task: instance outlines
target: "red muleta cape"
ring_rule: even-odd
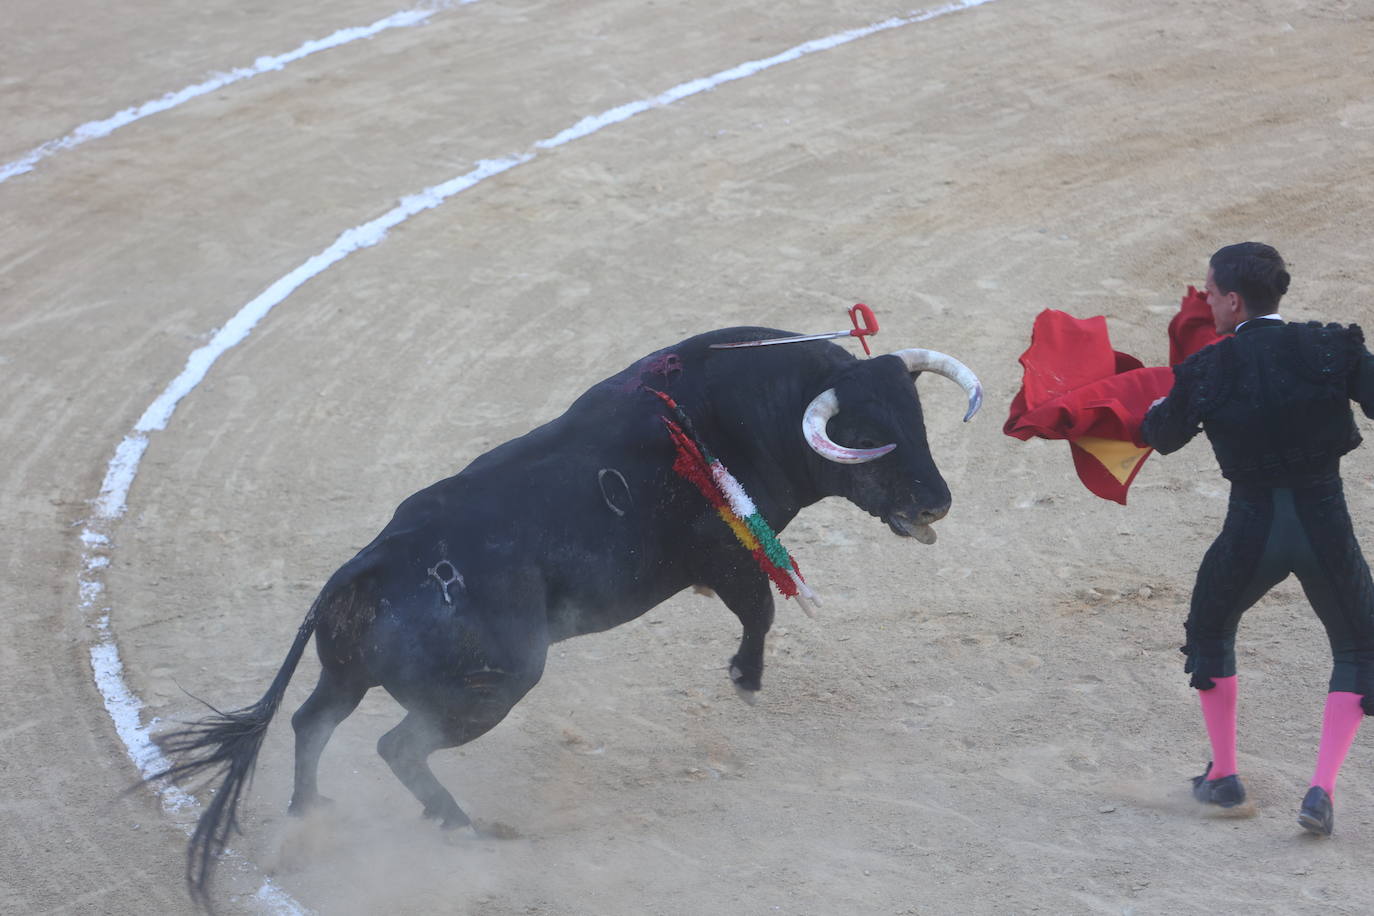
[[[1152,450],[1140,439],[1140,425],[1151,404],[1170,390],[1174,376],[1170,367],[1145,367],[1138,358],[1112,349],[1104,316],[1077,319],[1061,311],[1046,309],[1035,318],[1030,347],[1020,356],[1024,383],[1012,402],[1003,433],[1023,441],[1032,437],[1068,440],[1077,475],[1093,494],[1124,504],[1130,486]],[[1170,366],[1217,340],[1205,295],[1190,286],[1169,326]]]

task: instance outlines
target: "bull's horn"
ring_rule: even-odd
[[[953,357],[936,351],[916,348],[895,351],[891,354],[902,359],[910,373],[929,371],[939,374],[959,384],[968,394],[968,409],[964,418],[965,423],[977,412],[981,405],[983,393],[981,384],[973,372]]]
[[[829,438],[826,428],[827,421],[839,412],[838,396],[833,388],[824,391],[813,400],[805,412],[803,423],[803,432],[808,445],[823,458],[842,464],[857,464],[871,461],[896,449],[896,444],[892,443],[873,449],[854,449],[841,446]]]

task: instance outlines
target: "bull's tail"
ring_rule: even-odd
[[[322,593],[309,610],[284,661],[266,693],[253,705],[229,712],[218,711],[186,728],[159,737],[158,742],[164,751],[179,762],[146,778],[145,782],[165,778],[175,782],[220,770],[224,774],[196,825],[188,846],[186,877],[192,898],[205,905],[214,868],[231,834],[240,832],[235,810],[251,778],[265,733],[279,706],[289,682],[316,627],[324,597]]]

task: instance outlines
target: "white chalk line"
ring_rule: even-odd
[[[108,568],[112,528],[127,509],[127,497],[149,442],[147,434],[165,429],[180,401],[204,379],[212,366],[226,352],[246,339],[258,322],[307,281],[354,252],[381,243],[390,229],[491,177],[537,158],[538,151],[553,149],[650,110],[661,107],[788,62],[882,32],[990,3],[996,0],[963,0],[803,43],[774,56],[745,63],[707,77],[685,82],[653,97],[617,107],[583,119],[554,136],[534,143],[530,151],[498,159],[482,160],[470,172],[402,199],[397,206],[375,219],[345,231],[328,248],[304,262],[254,298],[188,358],[185,368],[147,409],[114,453],[82,534],[84,571],[79,578],[82,609],[92,621],[98,637],[91,654],[96,684],[131,759],[145,778],[171,765],[150,737],[157,720],[142,724],[143,704],[128,686],[110,623],[111,606],[97,606],[104,591],[103,569]],[[304,913],[298,904],[267,879],[256,897],[277,912]],[[173,785],[159,787],[164,810],[172,813],[200,807],[195,799]]]
[[[287,65],[319,52],[331,49],[362,39],[369,38],[389,29],[414,26],[426,22],[438,9],[403,10],[365,26],[340,29],[322,39],[308,40],[295,49],[280,55],[259,57],[252,65],[217,74],[209,79],[120,111],[107,118],[82,124],[64,137],[43,143],[20,158],[0,167],[0,183],[31,170],[41,161],[60,151],[74,148],[91,140],[105,137],[118,129],[238,82],[266,73],[281,70]],[[460,4],[472,3],[477,0],[452,0]]]

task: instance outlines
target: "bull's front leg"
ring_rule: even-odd
[[[767,578],[756,570],[746,570],[724,582],[715,584],[713,589],[741,622],[743,631],[739,649],[730,661],[729,676],[746,700],[752,700],[752,694],[760,689],[764,663],[765,640],[774,618],[775,609],[773,596]]]

